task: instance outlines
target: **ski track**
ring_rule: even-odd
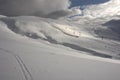
[[[14,56],[15,59],[19,65],[25,78],[25,80],[34,80],[31,73],[23,61],[20,56],[11,51],[3,49],[4,48],[0,48],[0,50],[5,51],[3,52],[7,52],[7,55],[9,53],[13,56]]]
[[[26,66],[25,64],[20,57],[21,56],[16,55],[15,57],[20,66],[22,71],[24,75],[26,80],[33,80],[33,78],[30,72]]]

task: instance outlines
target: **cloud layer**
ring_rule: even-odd
[[[25,15],[35,15],[44,16],[54,12],[68,9],[68,8],[70,5],[70,1],[68,0],[0,0],[0,14],[10,16]]]
[[[96,5],[94,5],[86,6],[84,10],[83,9],[83,14],[86,16],[94,18],[99,17],[104,17],[109,16],[120,15],[120,0],[111,0],[107,2],[102,4]]]
[[[61,17],[69,15],[72,16],[80,14],[82,14],[82,16],[94,18],[104,17],[109,16],[120,15],[120,0],[109,0],[108,2],[100,4],[93,5],[89,5],[84,7],[84,10],[80,10],[80,8],[78,7],[73,8],[69,9],[69,8],[71,4],[70,0],[0,0],[0,15],[14,16],[25,15],[31,15],[43,17],[50,18],[56,18],[54,19]]]

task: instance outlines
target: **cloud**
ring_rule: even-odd
[[[109,16],[120,15],[120,0],[111,0],[107,2],[102,4],[94,5],[85,6],[85,9],[83,11],[84,16],[90,17],[93,18],[104,17]]]
[[[45,16],[54,12],[61,11],[63,12],[61,13],[65,13],[63,11],[67,10],[68,9],[70,5],[70,1],[68,0],[0,0],[0,14],[10,16],[26,15],[32,15]]]
[[[50,13],[51,14],[46,15],[46,17],[48,17],[56,19],[62,17],[69,17],[76,16],[82,14],[79,6],[77,7],[72,7],[71,9],[63,10],[58,11]]]
[[[69,8],[71,4],[70,0],[0,0],[0,15],[13,16],[30,15],[43,17],[48,18],[52,18],[56,19],[60,17],[68,16],[72,16],[80,14],[83,14],[83,16],[88,17],[94,18],[103,17],[109,16],[120,15],[120,0],[109,0],[108,2],[100,4],[89,5],[84,7],[84,10],[80,10],[80,7],[76,7],[69,9]]]

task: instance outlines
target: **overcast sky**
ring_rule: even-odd
[[[70,1],[68,0],[0,0],[0,14],[12,16],[17,15],[24,15],[33,14],[37,14],[37,15],[39,14],[40,16],[44,15],[57,11],[64,10],[68,9],[68,8],[70,5]]]

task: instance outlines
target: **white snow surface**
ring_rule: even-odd
[[[0,20],[0,80],[120,80],[120,75],[119,77],[120,71],[120,39],[119,34],[120,36],[119,30],[116,31],[116,29],[119,29],[119,18],[115,21],[118,25],[114,25],[114,22],[111,22],[111,19],[93,19],[81,18],[74,20],[76,19],[60,19],[56,20],[31,16],[8,17],[2,16],[1,15]],[[116,26],[114,27],[110,26],[108,24],[112,25]]]

